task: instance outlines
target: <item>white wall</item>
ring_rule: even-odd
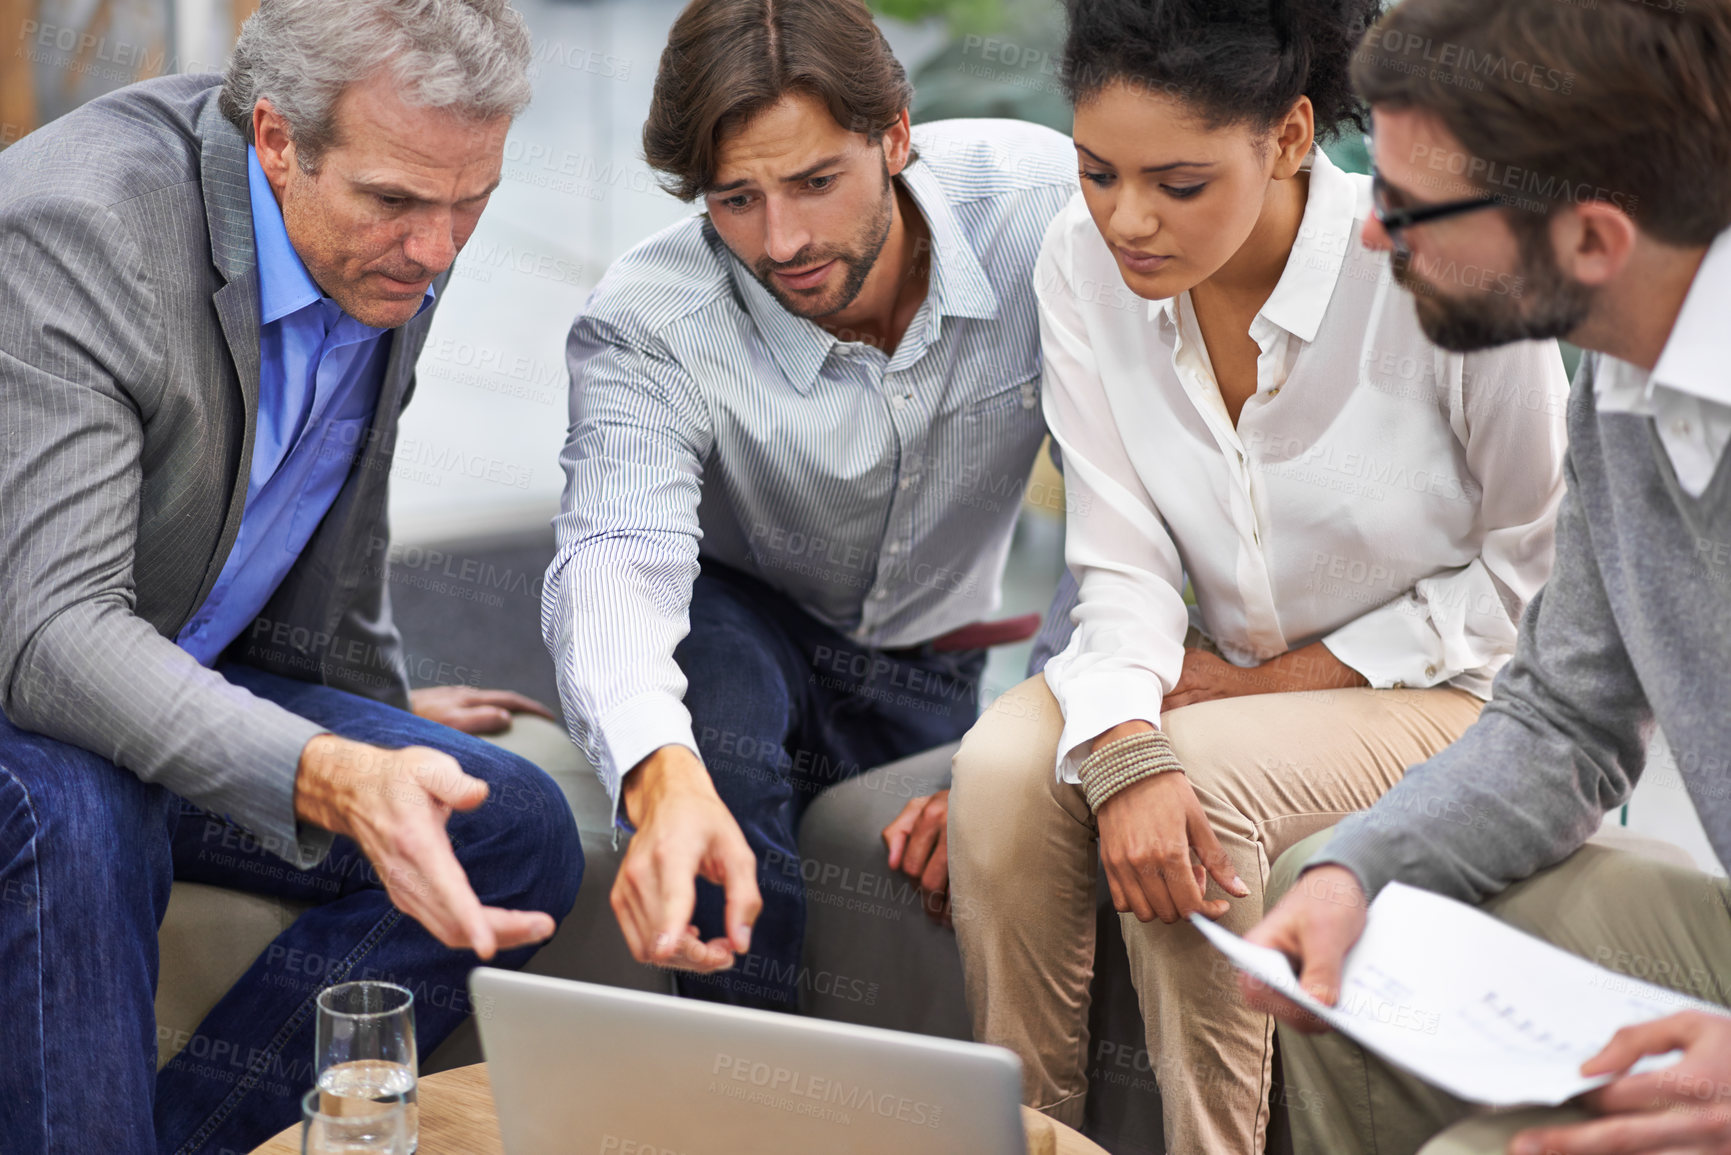
[[[679,4],[672,0],[639,0],[633,3],[560,4],[520,1],[536,36],[535,99],[508,137],[504,180],[454,271],[419,366],[418,392],[404,416],[392,492],[393,534],[401,542],[423,542],[544,525],[556,511],[563,478],[556,460],[567,426],[567,381],[562,349],[570,325],[608,264],[630,246],[692,210],[660,191],[640,157],[639,138],[659,53]]]
[[[1657,735],[1650,750],[1648,765],[1627,807],[1627,828],[1630,832],[1661,839],[1679,846],[1690,855],[1700,869],[1721,877],[1727,873],[1713,851],[1687,793],[1679,767],[1662,735]],[[1606,826],[1623,825],[1623,813],[1615,810],[1606,817]]]

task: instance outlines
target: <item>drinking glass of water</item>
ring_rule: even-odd
[[[302,1155],[406,1155],[410,1151],[406,1130],[406,1106],[402,1095],[392,1094],[377,1098],[349,1098],[335,1095],[315,1088],[303,1097]]]
[[[412,993],[400,985],[375,981],[355,981],[328,987],[317,996],[315,1064],[317,1090],[339,1098],[383,1101],[397,1096],[402,1100],[405,1137],[404,1152],[414,1152],[418,1145],[417,1062]]]

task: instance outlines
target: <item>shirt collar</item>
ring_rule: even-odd
[[[1731,404],[1731,332],[1724,323],[1723,312],[1731,296],[1731,228],[1717,235],[1701,263],[1651,375],[1652,382],[1719,404]]]
[[[930,291],[941,315],[984,320],[995,319],[999,301],[969,239],[956,222],[952,208],[936,175],[926,163],[916,159],[900,176],[929,228],[933,258]]]
[[[268,324],[317,302],[322,295],[289,240],[279,205],[259,163],[255,147],[247,147],[249,188],[254,234],[260,281],[261,322]]]
[[[247,145],[248,183],[260,283],[261,324],[269,324],[327,299],[304,265],[288,236],[280,208],[259,163],[254,145]],[[429,284],[416,315],[428,308],[435,296],[435,290]],[[384,332],[351,319],[355,325],[374,332]]]
[[[753,272],[734,256],[716,234],[714,242],[727,254],[728,266],[747,313],[783,375],[802,394],[808,393],[819,371],[837,342],[836,338],[820,326],[785,309],[757,279]],[[713,233],[713,224],[705,218],[704,228]]]
[[[1311,175],[1300,228],[1279,281],[1258,315],[1306,342],[1314,341],[1354,238],[1358,193],[1352,177],[1336,166],[1320,148],[1314,148],[1303,164]],[[1176,327],[1178,321],[1176,297],[1152,301],[1149,305],[1150,320],[1163,317]]]
[[[997,316],[998,298],[969,240],[956,221],[941,184],[927,165],[917,159],[899,175],[930,230],[932,265],[928,296],[940,315],[989,320]],[[808,393],[838,340],[820,325],[787,311],[744,264],[728,251],[730,272],[753,322],[763,337],[777,366],[801,394]],[[916,337],[911,328],[905,339]],[[713,225],[706,220],[705,227],[713,231]]]

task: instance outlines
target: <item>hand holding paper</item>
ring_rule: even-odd
[[[1346,958],[1337,1005],[1327,1007],[1302,990],[1285,955],[1250,943],[1195,915],[1191,921],[1239,968],[1387,1060],[1462,1098],[1489,1105],[1556,1104],[1606,1083],[1610,1075],[1582,1076],[1581,1066],[1600,1052],[1619,1029],[1692,1009],[1723,1017],[1723,1009],[1642,981],[1621,976],[1522,933],[1467,905],[1394,882],[1371,904],[1362,937]],[[1677,1061],[1676,1052],[1641,1059],[1633,1073],[1658,1069]]]

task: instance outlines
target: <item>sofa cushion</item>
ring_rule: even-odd
[[[272,940],[298,917],[304,907],[291,902],[193,882],[176,882],[172,888],[167,912],[159,931],[160,970],[155,1002],[159,1069],[188,1044],[198,1024]]]
[[[805,882],[807,926],[799,992],[802,1012],[823,1018],[967,1040],[972,1037],[954,931],[927,917],[920,893],[904,875],[890,870],[880,833],[909,800],[948,787],[954,743],[865,772],[824,791],[807,808],[798,834],[803,862],[784,866],[800,870]]]

